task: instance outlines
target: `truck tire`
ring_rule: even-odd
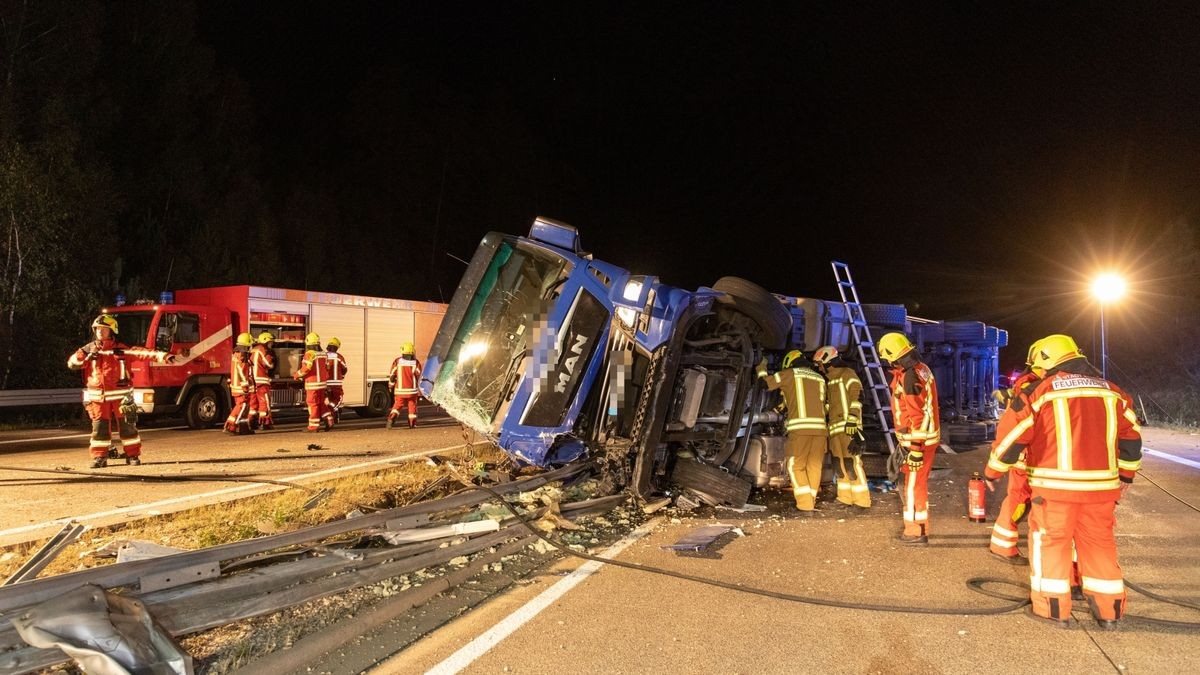
[[[985,328],[985,342],[991,346],[999,346],[999,329],[993,326],[987,325]]]
[[[390,411],[392,405],[393,399],[388,393],[387,386],[383,383],[374,383],[369,394],[366,406],[354,409],[362,417],[380,417],[386,414]]]
[[[927,345],[945,341],[944,325],[940,322],[928,324],[914,324],[914,330]]]
[[[985,325],[981,322],[975,321],[948,321],[944,323],[945,341],[961,343],[967,342],[974,343],[983,342],[986,337]]]
[[[871,325],[891,329],[905,329],[907,320],[907,313],[905,305],[881,304],[863,304],[861,307],[863,315],[867,323]]]
[[[191,394],[184,406],[185,418],[188,426],[193,429],[209,428],[219,421],[223,414],[222,410],[224,406],[215,388],[205,386],[196,388]]]
[[[1008,341],[1009,335],[1007,330],[1003,329],[998,329],[997,344],[996,346],[1000,347],[1004,347],[1008,346]]]
[[[781,350],[787,346],[792,330],[792,315],[778,299],[757,284],[738,277],[723,277],[712,285],[713,289],[727,294],[733,298],[738,309],[758,323],[763,332],[763,346],[768,349]]]

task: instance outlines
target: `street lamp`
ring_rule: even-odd
[[[1105,314],[1105,305],[1121,298],[1126,290],[1126,284],[1123,278],[1113,273],[1105,273],[1095,279],[1092,285],[1092,293],[1098,299],[1100,308],[1101,358],[1101,367],[1102,377],[1107,378],[1107,360]]]

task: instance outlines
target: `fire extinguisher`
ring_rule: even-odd
[[[986,492],[985,483],[979,472],[973,472],[972,476],[968,483],[968,519],[973,522],[986,522]]]

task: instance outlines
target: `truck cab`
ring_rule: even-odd
[[[726,277],[711,287],[688,292],[593,258],[582,250],[575,228],[546,218],[536,219],[527,238],[491,232],[481,242],[448,309],[426,363],[422,392],[465,424],[490,439],[521,463],[545,467],[592,456],[603,468],[602,475],[612,488],[631,487],[645,499],[666,491],[670,483],[700,482],[714,501],[744,502],[751,484],[735,476],[751,449],[753,438],[782,437],[781,419],[754,370],[763,355],[778,361],[791,333],[792,314],[768,292],[745,280]]]

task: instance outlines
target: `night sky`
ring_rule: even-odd
[[[408,179],[438,186],[420,205],[419,227],[380,233],[380,245],[395,246],[399,265],[407,242],[421,240],[426,287],[395,289],[399,297],[448,300],[463,264],[488,229],[524,234],[535,214],[557,218],[579,227],[585,247],[601,258],[689,289],[737,274],[783,294],[834,298],[830,259],[849,261],[865,302],[904,302],[914,314],[942,319],[978,318],[1013,330],[1007,361],[1021,358],[1029,341],[1050,332],[1072,331],[1090,348],[1095,312],[1082,286],[1100,267],[1130,274],[1136,296],[1111,312],[1110,339],[1117,345],[1196,300],[1196,227],[1200,196],[1200,6],[1003,3],[898,3],[869,11],[859,2],[823,12],[802,3],[522,3],[289,3],[201,2],[200,39],[250,87],[271,185],[345,183],[345,166],[357,166],[354,182],[374,199]],[[362,154],[360,133],[377,152]]]

